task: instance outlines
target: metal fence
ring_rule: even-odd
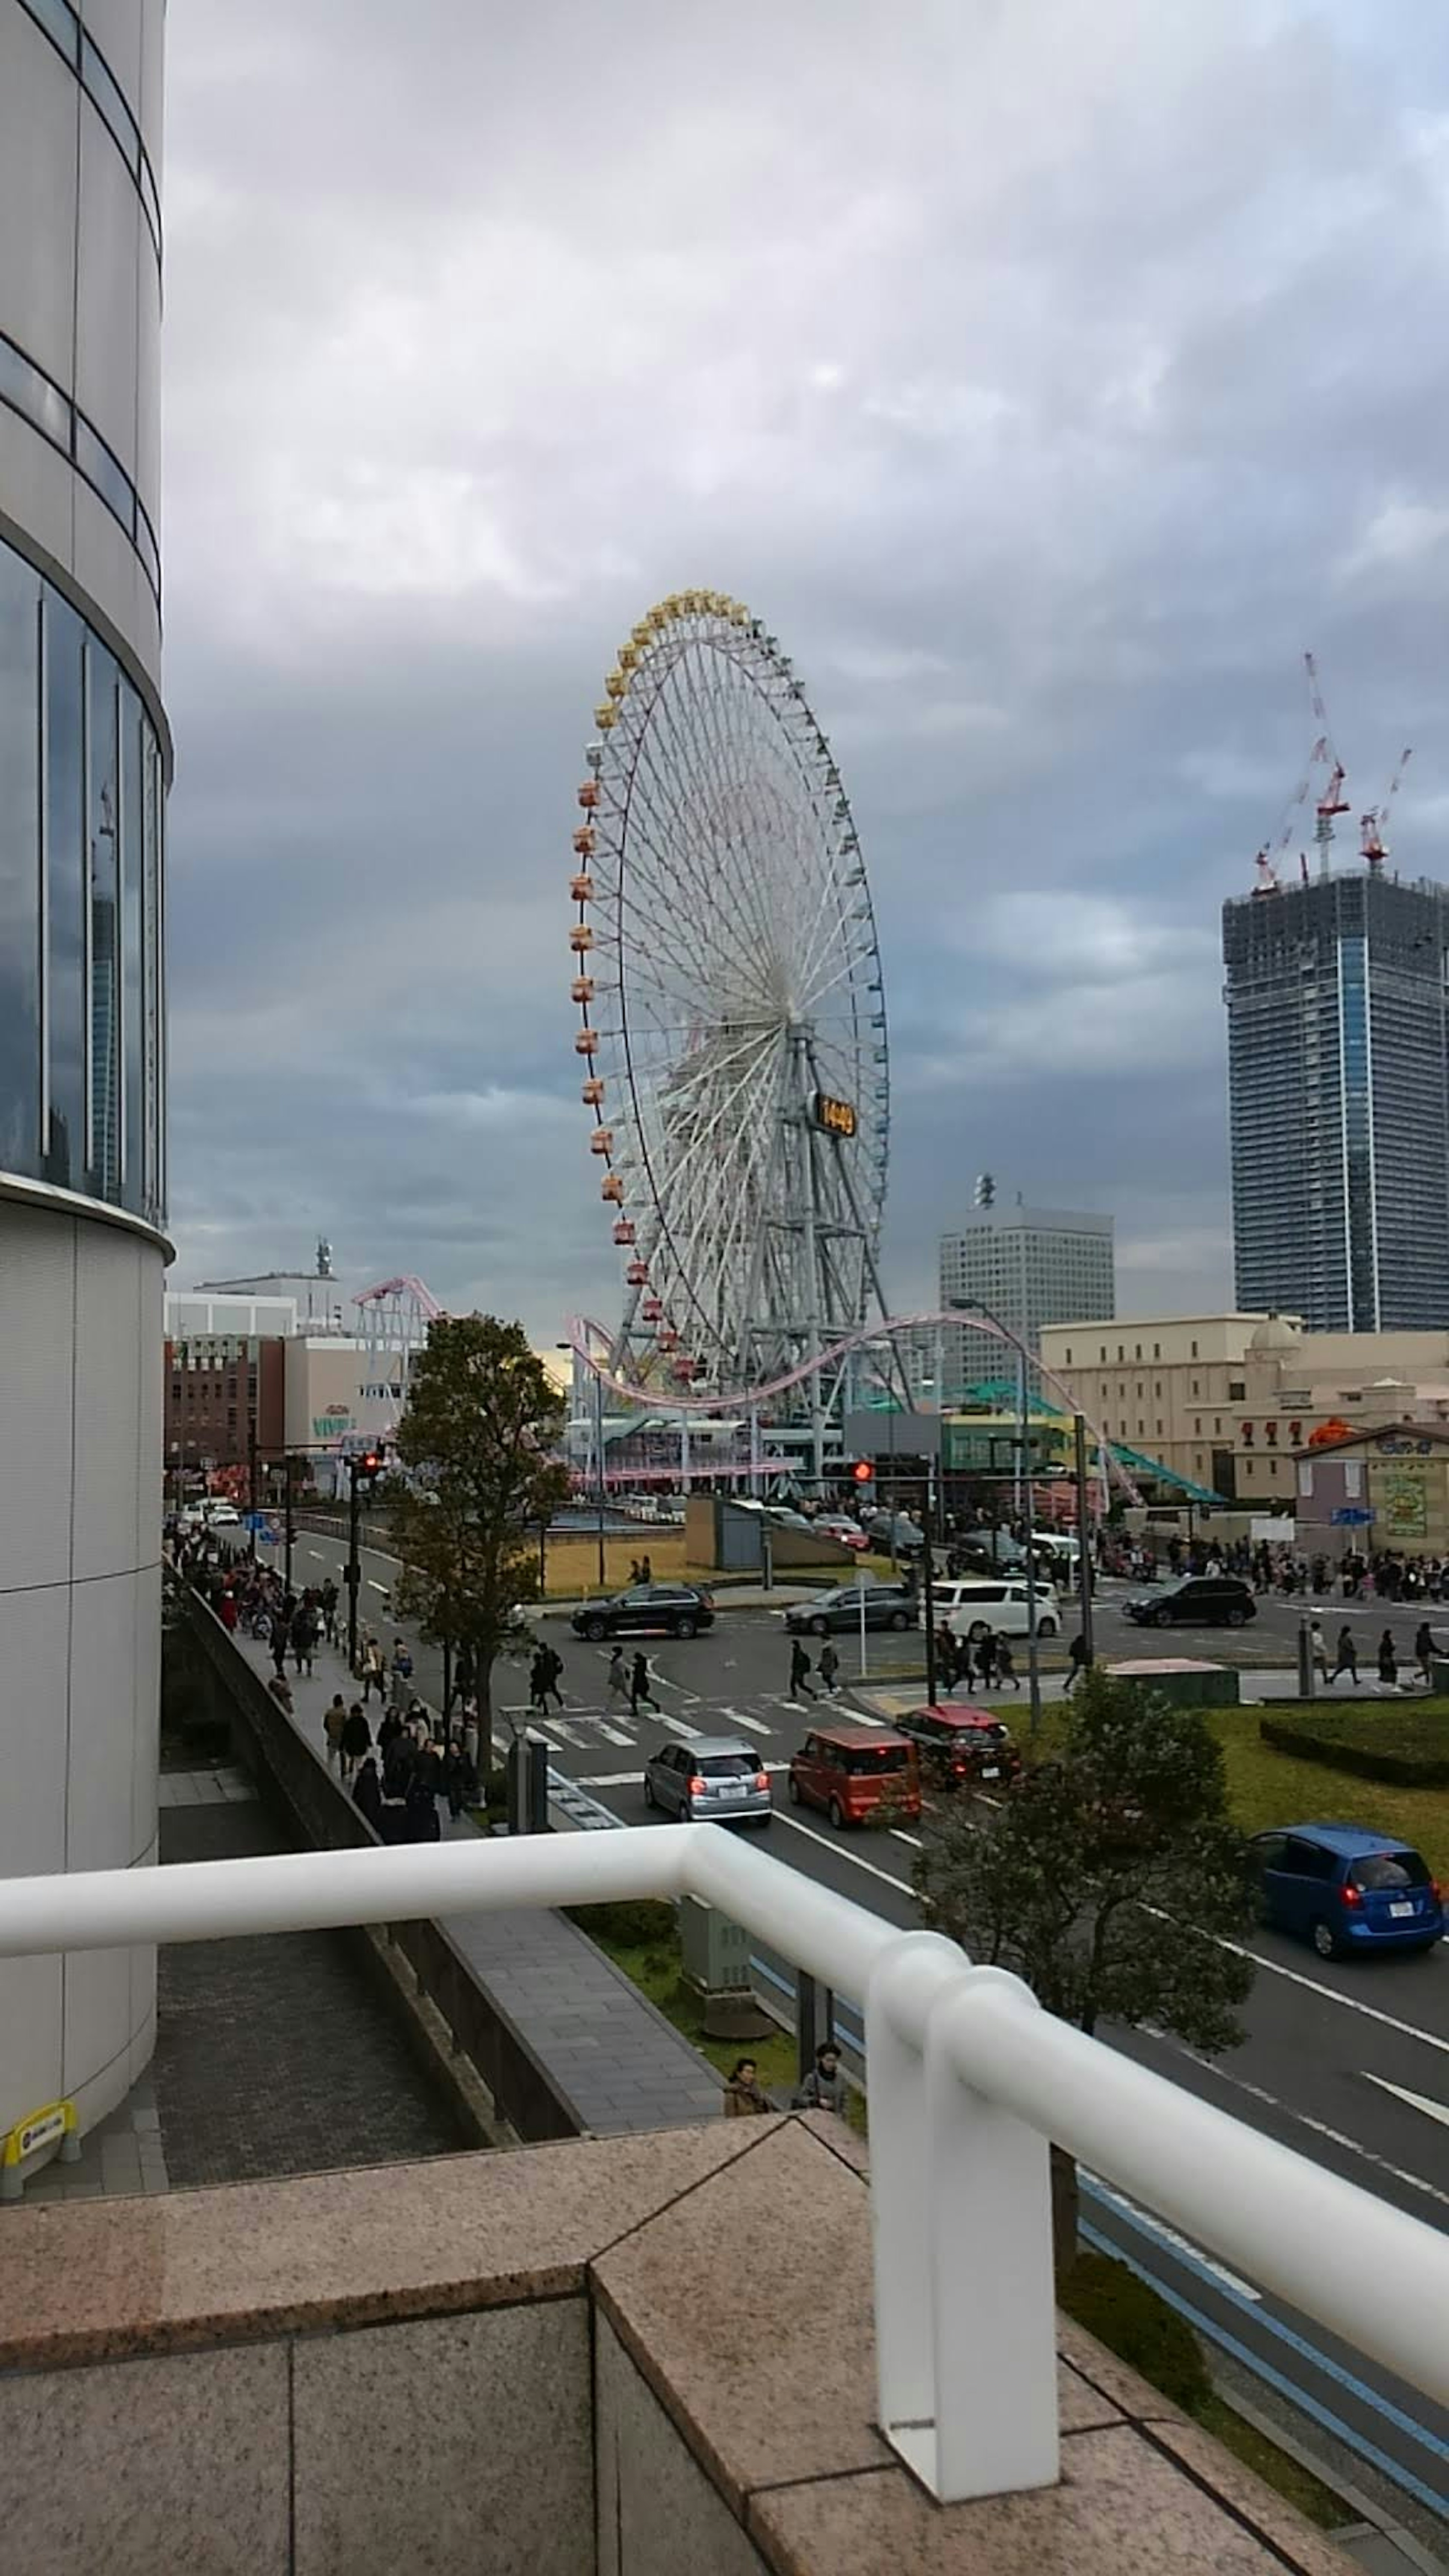
[[[1041,2011],[1025,1985],[1000,1969],[972,1966],[956,1945],[928,1931],[904,1932],[713,1826],[684,1825],[397,1848],[320,1852],[0,1881],[0,1957],[410,1920],[480,1910],[696,1895],[830,1989],[863,1996],[871,2078],[871,2171],[879,2421],[890,2442],[943,2501],[1031,2488],[1056,2480],[1058,2443],[1048,2140],[1056,2140],[1100,2175],[1440,2402],[1449,2401],[1449,2242],[1431,2229]]]

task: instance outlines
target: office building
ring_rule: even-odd
[[[962,1296],[977,1298],[1035,1353],[1045,1326],[1082,1317],[1110,1318],[1115,1310],[1114,1219],[1096,1214],[1017,1205],[973,1211],[957,1231],[943,1235],[940,1242],[940,1302],[943,1309]],[[946,1403],[969,1401],[969,1389],[1013,1379],[1017,1364],[1014,1351],[988,1332],[963,1326],[945,1328],[942,1360]]]
[[[1223,910],[1236,1296],[1240,1307],[1292,1311],[1317,1331],[1427,1330],[1449,1324],[1449,1046],[1445,970],[1449,893],[1424,881],[1410,886],[1369,867],[1227,902]]]
[[[0,0],[0,1257],[7,1364],[0,1374],[0,1658],[5,1791],[0,1803],[0,1875],[145,1865],[155,1860],[161,1585],[162,1294],[166,1184],[163,819],[172,753],[160,692],[159,427],[160,117],[164,0],[110,0],[83,13],[60,0]],[[149,2058],[154,2036],[154,1952],[104,1949],[0,1965],[0,2127],[65,2096],[86,2129],[120,2101]]]

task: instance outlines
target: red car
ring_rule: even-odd
[[[924,1783],[938,1789],[955,1789],[964,1786],[1008,1787],[1020,1776],[1023,1760],[1008,1727],[990,1711],[963,1704],[948,1703],[925,1706],[896,1720],[898,1730],[916,1746]]]

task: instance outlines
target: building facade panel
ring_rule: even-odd
[[[35,21],[12,0],[0,9],[0,333],[59,384],[68,382],[73,357],[75,253],[77,210],[77,103],[75,78]]]

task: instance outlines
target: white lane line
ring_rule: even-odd
[[[1147,2227],[1152,2234],[1190,2257],[1194,2263],[1243,2298],[1255,2304],[1261,2303],[1261,2291],[1230,2271],[1191,2240],[1180,2234],[1154,2213],[1145,2209],[1109,2185],[1099,2176],[1084,2167],[1083,2178],[1091,2182],[1097,2195]]]
[[[773,1730],[764,1722],[731,1706],[722,1705],[721,1714],[739,1726],[764,1736],[769,1736]]]
[[[380,1594],[387,1594],[389,1587],[371,1578],[365,1578],[368,1588],[372,1589]]]
[[[614,1726],[601,1717],[598,1722],[599,1732],[611,1743],[628,1748],[634,1747],[635,1738],[621,1729]]]
[[[776,1821],[822,1845],[856,1867],[907,1894],[913,1893],[910,1883],[895,1876],[863,1858],[849,1847],[843,1839],[823,1832],[792,1815],[777,1813]]]
[[[1348,2135],[1294,2105],[1290,2105],[1264,2087],[1232,2071],[1219,2061],[1208,2060],[1174,2042],[1174,2046],[1195,2064],[1264,2105],[1411,2188],[1449,2208],[1449,2192],[1408,2169],[1401,2168],[1366,2145],[1360,2138]]]
[[[1449,2126],[1449,2107],[1439,2102],[1363,2069],[1364,2079],[1441,2124]]]
[[[1449,2038],[1424,2030],[1358,1998],[1322,1984],[1318,1980],[1223,1936],[1214,1936],[1223,1947],[1254,1960],[1257,1965],[1344,2008],[1449,2055]]]
[[[599,1774],[583,1773],[576,1775],[577,1786],[595,1789],[640,1785],[644,1776],[642,1770],[628,1772]],[[789,1768],[783,1762],[761,1762],[760,1768],[770,1774],[777,1774]]]
[[[691,1743],[701,1741],[701,1730],[691,1726],[684,1721],[664,1712],[657,1712],[657,1722],[685,1741]]]
[[[922,1848],[922,1837],[905,1829],[897,1828],[890,1828],[892,1838],[898,1839],[918,1849]]]

